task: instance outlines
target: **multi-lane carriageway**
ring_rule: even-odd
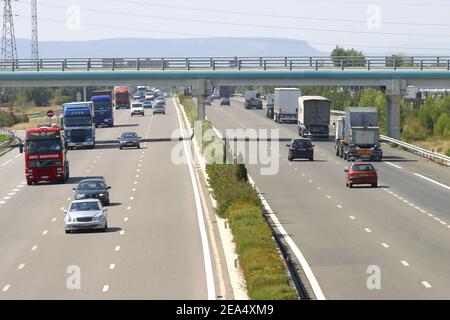
[[[216,282],[217,269],[214,262],[205,260],[205,243],[200,231],[197,205],[188,164],[176,165],[171,159],[171,151],[178,142],[148,142],[142,144],[142,150],[132,149],[120,151],[117,147],[98,146],[93,150],[77,150],[69,152],[71,175],[69,183],[28,186],[24,183],[24,168],[23,157],[15,149],[0,158],[0,293],[0,299],[202,299],[215,298],[219,287],[210,281]],[[109,230],[105,233],[89,232],[64,234],[64,212],[73,197],[72,188],[80,179],[91,176],[103,176],[111,187],[111,205],[109,209]],[[180,127],[179,116],[174,104],[169,99],[166,115],[152,115],[151,109],[147,109],[145,117],[130,117],[129,110],[115,110],[116,127],[97,129],[97,140],[115,140],[121,132],[135,131],[144,138],[169,138]],[[80,271],[81,290],[68,290],[67,281],[73,289],[76,271]],[[214,271],[208,270],[211,264]]]
[[[344,170],[349,164],[335,156],[334,141],[315,141],[315,161],[287,161],[287,151],[286,142],[280,142],[279,147],[280,168],[276,175],[261,175],[260,164],[247,166],[250,174],[270,207],[307,262],[326,299],[450,299],[450,169],[405,152],[383,145],[385,160],[376,164],[381,181],[378,189],[360,188],[349,189],[345,187]],[[266,118],[264,110],[244,110],[242,99],[232,98],[230,107],[220,107],[216,101],[207,110],[207,117],[224,136],[226,129],[255,129],[280,128],[280,137],[288,138],[297,137],[297,127],[293,124],[277,124]],[[379,272],[380,288],[374,276]]]
[[[142,150],[120,150],[100,145],[97,149],[69,151],[72,179],[66,184],[27,186],[24,182],[23,158],[16,149],[0,157],[0,299],[208,299],[220,293],[215,259],[205,259],[205,244],[199,221],[198,203],[192,182],[191,170],[188,165],[174,165],[170,155],[177,142],[146,142]],[[381,179],[380,188],[345,188],[344,171],[347,163],[334,156],[333,141],[315,141],[316,155],[314,162],[303,161],[287,162],[285,142],[279,145],[280,172],[271,176],[260,175],[259,165],[248,165],[249,172],[293,242],[306,259],[326,299],[425,299],[450,297],[450,226],[449,197],[450,175],[448,169],[405,152],[384,146],[385,162],[376,163]],[[109,231],[105,233],[82,233],[65,235],[63,225],[64,211],[72,197],[72,188],[81,178],[91,176],[104,176],[111,187],[112,204],[109,210]],[[98,129],[98,140],[114,140],[123,131],[137,131],[142,137],[163,138],[171,137],[180,124],[174,104],[170,101],[166,116],[151,116],[130,118],[128,110],[115,111],[116,127]],[[242,100],[233,99],[231,107],[219,107],[217,102],[207,109],[207,116],[222,133],[228,128],[279,128],[282,137],[296,137],[296,125],[278,124],[265,118],[264,111],[244,110]],[[381,275],[379,289],[368,290],[367,282],[374,266],[378,267]],[[81,290],[69,290],[66,283],[75,270],[73,266],[81,272]]]

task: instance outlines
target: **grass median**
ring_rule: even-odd
[[[244,164],[210,164],[206,168],[209,178],[209,183],[213,191],[212,195],[217,202],[217,214],[222,217],[227,218],[229,222],[246,282],[249,298],[255,300],[293,300],[298,299],[298,294],[289,281],[287,269],[279,253],[270,228],[265,219],[257,192],[247,180],[247,171]],[[183,106],[192,128],[197,118],[197,108],[190,96],[179,96],[180,101]],[[213,127],[209,121],[202,121],[202,134]],[[215,139],[207,140],[201,139],[202,151]]]

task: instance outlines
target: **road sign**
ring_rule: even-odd
[[[47,116],[50,118],[52,118],[54,115],[54,111],[52,110],[48,110],[47,112]]]

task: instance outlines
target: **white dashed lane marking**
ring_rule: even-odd
[[[350,219],[355,220],[357,219],[353,216],[349,216]]]
[[[115,249],[116,252],[120,251],[120,246],[116,246]]]
[[[410,266],[408,262],[406,260],[402,260],[401,263],[403,266]]]
[[[6,292],[10,289],[11,285],[9,284],[8,284],[4,286],[2,290],[2,292]]]
[[[432,286],[426,281],[422,281],[422,285],[426,288],[431,288]]]
[[[25,264],[23,263],[18,266],[18,270],[22,270],[25,266]]]
[[[387,244],[383,242],[382,241],[381,245],[386,248],[387,248],[391,247]]]
[[[371,233],[372,232],[371,229],[367,228],[364,228],[364,229],[367,233]]]
[[[31,251],[36,251],[38,247],[39,246],[35,245],[31,248]]]
[[[109,289],[109,285],[104,285],[102,290],[103,292],[107,292]]]
[[[111,270],[115,269],[115,264],[110,264],[109,269]]]
[[[48,232],[48,230],[44,230],[42,234],[42,235],[46,235]]]

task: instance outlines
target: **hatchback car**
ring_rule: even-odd
[[[139,149],[140,149],[140,137],[134,132],[125,132],[127,133],[122,133],[120,137],[118,138],[119,142],[119,149],[121,150],[126,147],[135,147]]]
[[[153,114],[164,114],[165,116],[165,112],[166,108],[164,104],[160,103],[156,103],[153,107]]]
[[[152,108],[152,102],[148,100],[145,100],[143,103],[143,107],[144,109],[148,108]]]
[[[286,146],[289,147],[288,158],[289,162],[299,158],[306,159],[313,161],[314,157],[314,145],[312,145],[311,140],[306,138],[295,138],[297,139],[292,139],[290,144]]]
[[[144,106],[143,103],[139,102],[140,103],[133,103],[131,104],[131,108],[130,112],[131,116],[138,115],[145,116]]]
[[[110,186],[108,186],[103,178],[97,178],[93,179],[87,179],[80,181],[78,185],[73,189],[75,193],[74,194],[74,200],[91,199],[97,199],[101,201],[102,205],[108,206],[110,204],[109,193]]]
[[[222,106],[226,106],[224,105],[229,106],[230,106],[230,99],[228,98],[222,98],[220,102],[221,107]]]
[[[371,163],[367,162],[355,162],[351,164],[350,168],[345,170],[346,174],[346,186],[351,188],[355,185],[368,184],[375,188],[378,186],[378,176],[377,171]]]
[[[98,199],[89,199],[87,200],[76,200],[71,203],[67,211],[65,211],[66,216],[64,220],[65,224],[65,233],[70,233],[77,230],[98,229],[106,232],[108,228],[107,217],[107,208],[104,208],[101,203]]]

